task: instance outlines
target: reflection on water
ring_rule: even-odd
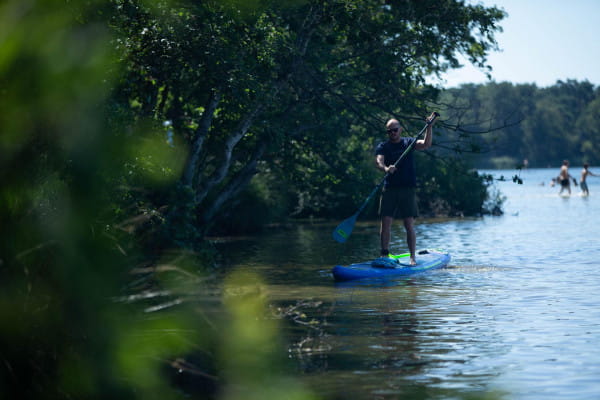
[[[419,247],[441,248],[451,251],[451,267],[422,275],[381,284],[336,285],[329,272],[335,264],[348,264],[376,257],[378,252],[378,224],[359,221],[348,243],[341,245],[330,239],[331,231],[339,220],[328,224],[305,224],[257,237],[217,244],[226,257],[225,269],[250,269],[260,272],[268,283],[272,302],[286,306],[293,305],[305,318],[288,324],[289,355],[306,381],[325,396],[344,398],[399,398],[404,395],[429,399],[459,397],[470,394],[493,393],[492,398],[547,399],[600,399],[600,351],[596,345],[600,339],[600,308],[597,301],[600,285],[598,227],[600,223],[600,182],[589,179],[591,197],[583,198],[575,194],[569,198],[557,197],[558,189],[547,186],[555,170],[531,170],[522,172],[523,186],[504,181],[497,186],[507,197],[504,216],[447,220],[418,220],[417,231]],[[399,224],[393,230],[395,252],[405,252],[404,233]],[[497,173],[510,177],[513,170]]]

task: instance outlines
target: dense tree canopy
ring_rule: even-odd
[[[274,184],[285,185],[290,193],[279,191],[278,196],[301,216],[309,203],[311,212],[324,208],[331,210],[352,205],[373,179],[372,171],[361,168],[385,119],[391,116],[402,117],[408,126],[418,126],[438,94],[437,90],[425,84],[425,77],[457,65],[456,53],[464,53],[476,64],[484,65],[487,52],[496,46],[493,35],[503,14],[496,9],[454,1],[292,1],[260,3],[260,7],[240,7],[239,2],[225,1],[159,3],[148,9],[143,2],[120,0],[112,26],[119,38],[116,43],[127,71],[114,94],[130,121],[151,121],[155,126],[168,125],[174,135],[174,147],[184,147],[188,155],[175,170],[180,171],[180,191],[188,192],[189,209],[197,213],[198,226],[209,228],[226,205],[237,199],[257,172],[264,171],[263,188]]]

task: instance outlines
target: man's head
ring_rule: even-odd
[[[402,127],[397,119],[390,119],[386,124],[386,131],[391,142],[397,142],[400,140],[400,136],[402,132]]]

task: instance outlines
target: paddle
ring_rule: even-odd
[[[386,173],[381,181],[372,191],[357,211],[351,216],[345,220],[334,229],[332,235],[335,240],[340,243],[345,243],[351,234],[357,219],[360,214],[369,202],[371,199],[384,183],[389,173]],[[426,122],[426,124],[403,153],[402,153],[398,159],[393,165],[396,167],[401,160],[411,151],[419,137],[424,133],[429,125],[431,125],[440,114],[435,111],[434,116],[431,120]]]

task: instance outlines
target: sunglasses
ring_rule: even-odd
[[[392,129],[387,129],[387,133],[389,134],[391,133],[395,133],[399,131],[399,128],[390,128]]]

